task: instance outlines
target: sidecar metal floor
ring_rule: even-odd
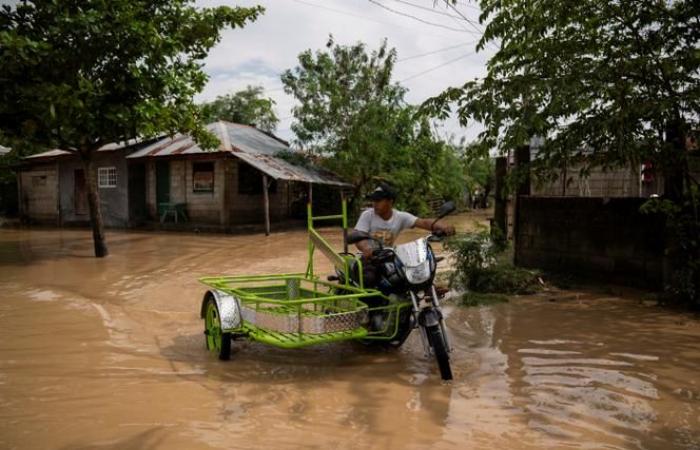
[[[317,334],[305,333],[284,333],[262,329],[257,327],[251,327],[243,325],[243,328],[246,334],[256,341],[282,348],[288,349],[299,348],[317,344],[354,339],[360,339],[366,336],[368,332],[364,327],[360,327],[353,330]]]

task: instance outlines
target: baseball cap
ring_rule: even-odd
[[[395,190],[388,184],[384,182],[382,182],[369,194],[365,197],[369,200],[375,201],[383,199],[395,199],[397,194]]]

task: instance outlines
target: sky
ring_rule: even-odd
[[[398,55],[393,77],[409,90],[405,98],[409,103],[418,104],[452,86],[457,86],[486,73],[486,63],[493,50],[489,48],[476,53],[476,41],[480,38],[483,27],[478,22],[479,10],[474,0],[458,0],[455,10],[446,6],[443,0],[263,0],[253,1],[197,0],[197,5],[203,7],[220,5],[237,6],[263,5],[267,11],[256,21],[243,28],[224,31],[222,39],[210,52],[204,68],[210,79],[205,89],[197,96],[197,101],[210,101],[218,96],[237,91],[249,85],[263,86],[267,95],[276,102],[276,113],[281,120],[275,134],[293,142],[294,136],[290,128],[293,119],[291,111],[295,103],[294,98],[284,93],[280,79],[280,73],[296,66],[298,54],[307,49],[324,49],[329,36],[333,35],[335,43],[345,45],[363,41],[370,50],[378,47],[385,37],[390,47],[396,48]],[[477,124],[464,129],[453,117],[437,128],[442,137],[453,135],[457,141],[463,136],[470,140],[474,139],[482,128]]]

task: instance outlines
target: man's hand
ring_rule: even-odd
[[[356,243],[356,247],[361,251],[363,255],[366,260],[370,260],[372,258],[374,249],[371,244],[369,240],[363,240]]]
[[[450,236],[454,235],[456,231],[454,226],[450,225],[435,224],[434,229],[434,231],[436,231],[446,236]]]
[[[455,235],[455,227],[451,225],[445,225],[438,222],[433,225],[434,221],[433,219],[418,219],[414,226],[423,229],[433,232],[438,232],[438,234],[443,234],[447,236]]]

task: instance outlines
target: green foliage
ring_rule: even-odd
[[[164,133],[189,132],[207,146],[215,146],[215,138],[204,130],[193,96],[203,88],[207,78],[202,69],[202,61],[212,46],[218,42],[222,27],[241,27],[262,13],[262,8],[195,8],[192,0],[75,0],[54,2],[21,2],[15,8],[5,5],[0,11],[0,66],[3,72],[0,78],[0,140],[11,145],[18,140],[27,140],[43,146],[88,152],[110,142],[117,142],[138,136],[148,137]]]
[[[495,182],[495,163],[493,159],[488,156],[472,156],[472,153],[467,150],[463,165],[465,184],[470,193],[478,189],[491,191]]]
[[[455,258],[455,271],[452,277],[451,284],[460,288],[479,293],[518,294],[531,294],[537,292],[540,288],[538,272],[513,266],[502,253],[501,249],[494,243],[488,231],[482,231],[458,236],[448,241],[447,248],[452,251]]]
[[[221,120],[253,126],[268,132],[273,132],[278,124],[279,120],[273,109],[275,102],[270,98],[263,97],[264,89],[259,86],[247,86],[246,89],[230,94],[219,96],[212,102],[201,105],[202,111],[202,116],[205,123]]]
[[[698,215],[700,193],[696,184],[691,189],[691,195],[682,203],[673,202],[663,198],[650,199],[642,206],[641,211],[648,214],[662,214],[666,219],[669,234],[675,238],[669,243],[668,253],[678,255],[679,261],[665,289],[667,298],[675,302],[679,302],[700,309],[700,221]]]
[[[700,109],[700,54],[698,48],[700,37],[700,2],[688,0],[658,1],[572,2],[560,0],[502,2],[498,0],[481,0],[480,5],[486,30],[477,48],[482,49],[490,42],[498,42],[499,48],[489,62],[487,75],[483,78],[465,83],[462,87],[450,89],[425,104],[426,109],[441,116],[447,114],[454,104],[463,125],[477,120],[486,126],[473,150],[484,156],[495,147],[503,153],[528,143],[533,135],[546,139],[531,167],[539,175],[551,174],[568,164],[582,163],[587,166],[613,167],[650,160],[665,171],[682,164],[684,137],[688,130],[697,129]]]
[[[299,55],[299,65],[283,74],[282,79],[287,93],[294,95],[300,104],[293,110],[296,121],[291,125],[300,145],[311,153],[320,157],[327,167],[352,182],[356,187],[356,199],[373,187],[378,179],[383,179],[395,185],[400,193],[397,206],[422,214],[427,212],[427,200],[431,197],[455,198],[462,192],[462,176],[458,157],[452,147],[434,137],[427,119],[417,117],[416,108],[406,105],[404,101],[405,89],[390,79],[397,53],[383,42],[379,49],[369,52],[362,43],[350,46],[335,45],[331,36],[325,51],[305,51]]]
[[[697,184],[690,176],[686,138],[700,127],[700,3],[696,0],[642,1],[633,0],[572,2],[563,0],[515,1],[480,0],[481,21],[487,27],[477,49],[496,42],[498,49],[489,62],[486,76],[447,90],[424,105],[424,110],[442,118],[455,106],[461,123],[481,122],[485,128],[471,152],[483,156],[495,148],[503,154],[529,144],[531,137],[542,137],[543,142],[529,168],[537,179],[552,179],[562,168],[580,166],[582,176],[594,168],[638,167],[641,162],[651,161],[663,176],[666,196],[681,212],[668,215],[670,222],[677,222],[675,241],[668,249],[670,258],[679,269],[694,271],[694,275],[681,277],[699,284],[700,253],[684,243],[699,231]],[[691,288],[696,303],[700,303],[697,288]],[[688,283],[684,281],[680,290],[689,292]]]

